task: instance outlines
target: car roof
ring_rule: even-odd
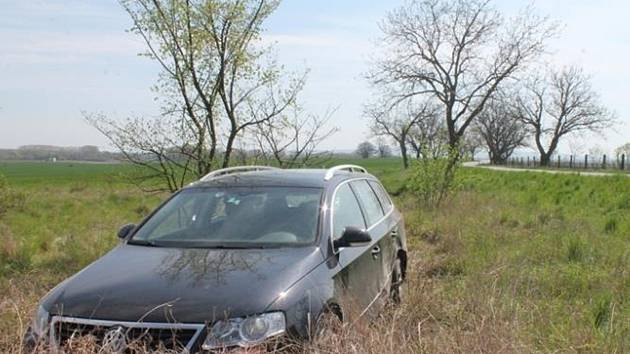
[[[297,187],[318,188],[323,188],[332,185],[336,185],[343,181],[351,178],[364,177],[374,177],[366,173],[343,171],[336,171],[332,177],[333,178],[325,179],[329,170],[325,169],[271,169],[269,170],[249,171],[232,173],[198,181],[192,184],[191,187],[216,187],[261,186]]]

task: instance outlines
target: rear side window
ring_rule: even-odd
[[[392,209],[393,206],[391,200],[388,195],[384,188],[380,183],[374,181],[370,181],[368,182],[377,195],[386,214],[388,212]]]
[[[366,180],[358,180],[360,181],[351,182],[352,186],[356,192],[359,200],[365,211],[367,220],[369,225],[373,225],[380,219],[383,217],[384,213],[379,200],[374,192]]]
[[[341,236],[345,227],[352,226],[364,229],[366,228],[365,222],[359,205],[354,193],[347,183],[339,187],[335,195],[333,202],[333,238],[336,239]]]

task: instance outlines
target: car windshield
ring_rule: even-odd
[[[317,235],[318,213],[322,190],[317,188],[257,187],[220,187],[218,188],[195,188],[183,190],[164,205],[135,233],[129,243],[142,245],[159,246],[214,248],[248,248],[309,245],[314,242]]]

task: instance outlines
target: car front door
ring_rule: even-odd
[[[352,247],[343,247],[335,250],[335,255],[342,269],[335,275],[335,284],[339,291],[338,296],[343,304],[344,312],[350,316],[363,313],[377,296],[379,291],[378,277],[374,276],[379,272],[380,263],[372,254],[373,247],[377,247],[378,241],[374,240],[367,245]],[[332,232],[331,236],[333,240],[340,238],[345,228],[350,226],[367,229],[366,218],[354,192],[349,183],[343,183],[338,187],[333,196],[332,203]]]

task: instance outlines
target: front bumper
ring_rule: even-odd
[[[35,347],[43,342],[48,345],[52,352],[56,352],[68,341],[79,336],[92,335],[96,338],[99,345],[106,346],[113,352],[122,352],[129,346],[141,344],[147,347],[164,346],[168,349],[178,351],[182,353],[195,353],[201,348],[201,344],[207,333],[207,325],[201,324],[134,322],[99,320],[59,316],[53,316],[51,319],[47,338],[39,338],[30,328],[26,333],[24,343],[26,347]]]
[[[166,349],[170,352],[178,352],[184,354],[204,352],[202,345],[208,333],[208,326],[204,324],[133,322],[87,319],[61,316],[52,316],[48,330],[45,336],[38,335],[29,327],[24,337],[23,343],[27,351],[43,346],[49,349],[51,353],[61,352],[61,348],[70,341],[82,336],[91,335],[96,339],[96,344],[100,347],[105,347],[110,352],[124,352],[129,348],[136,348],[153,350],[160,349]],[[238,347],[221,349],[221,352],[237,353],[241,352],[254,353],[256,348],[245,349]],[[286,336],[273,337],[280,344]],[[263,342],[262,347],[267,346]]]

